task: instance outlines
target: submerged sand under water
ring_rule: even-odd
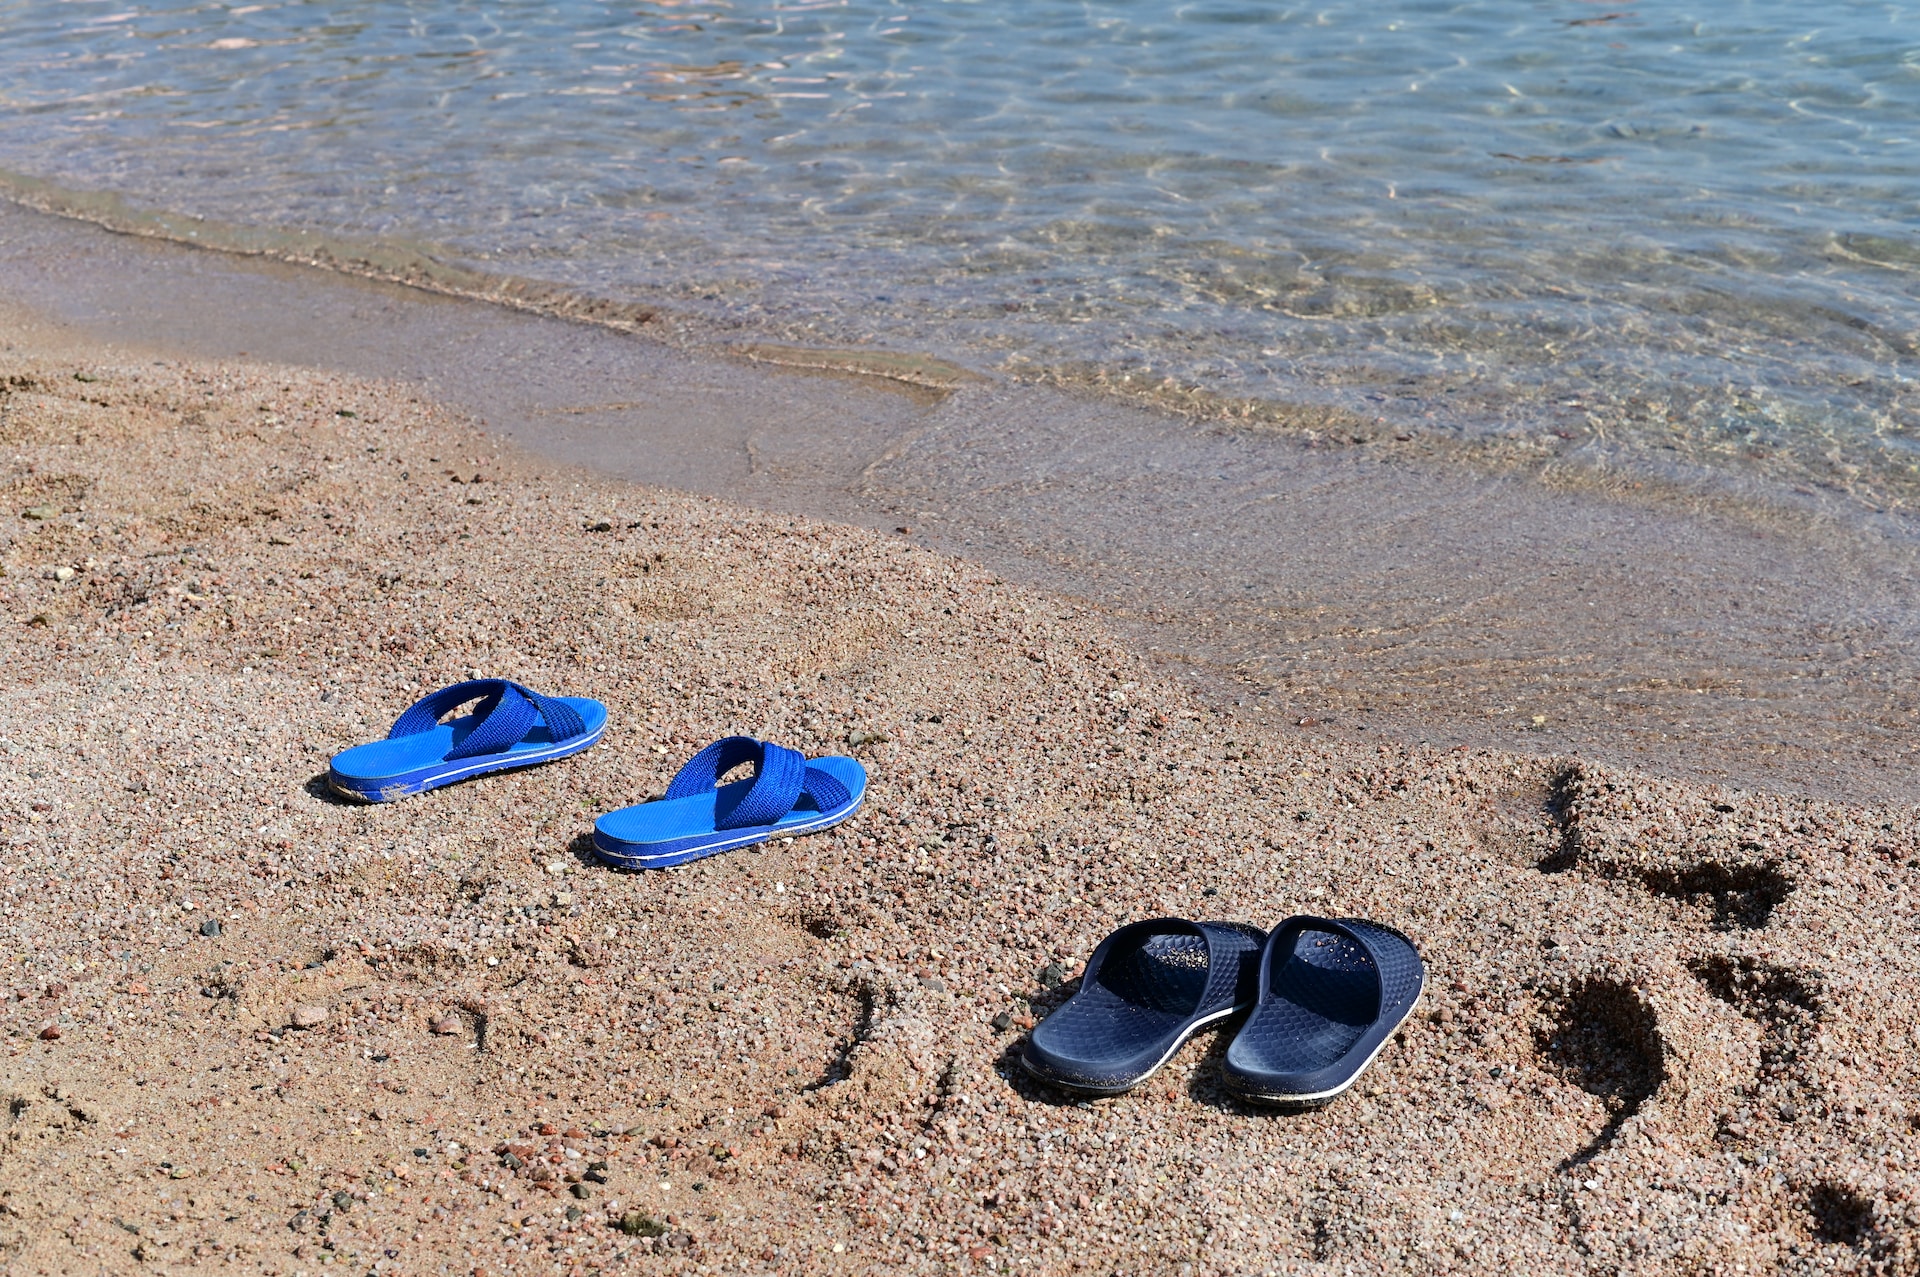
[[[758,508],[856,522],[983,563],[1013,579],[1081,599],[1139,648],[1180,666],[1211,695],[1318,736],[1483,745],[1626,764],[1671,775],[1861,799],[1910,800],[1920,793],[1912,733],[1920,658],[1913,537],[1902,517],[1758,489],[1614,471],[1587,439],[1504,444],[1348,431],[1343,420],[1262,421],[1234,427],[1126,406],[1114,399],[983,376],[932,376],[906,352],[822,356],[740,335],[740,359],[709,329],[692,340],[663,315],[633,333],[142,239],[0,205],[0,293],[89,334],[189,356],[265,358],[413,384],[533,451],[630,479],[714,495]]]

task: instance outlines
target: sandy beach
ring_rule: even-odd
[[[1205,705],[1078,606],[884,533],[753,511],[570,469],[519,452],[409,388],[256,363],[190,363],[86,343],[16,313],[0,325],[0,558],[8,659],[0,685],[7,1121],[0,1147],[0,1246],[8,1272],[736,1273],[1909,1272],[1920,1270],[1913,812],[1657,779],[1571,758],[1335,741]],[[1037,1087],[1012,1064],[1025,1030],[1072,992],[1083,959],[1118,924],[1159,913],[1273,924],[1296,912],[1366,916],[1407,931],[1430,967],[1426,1001],[1355,1092],[1316,1114],[1274,1115],[1228,1100],[1217,1078],[1229,1031],[1204,1036],[1132,1095],[1086,1103]],[[865,811],[833,831],[648,875],[608,872],[586,850],[594,815],[656,794],[695,748],[734,731],[861,758],[873,777]],[[321,782],[331,753],[377,735],[420,694],[478,672],[608,704],[607,739],[579,758],[372,808],[337,801]]]

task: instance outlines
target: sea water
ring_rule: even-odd
[[[1334,0],[1308,5],[1220,0],[729,0],[263,3],[0,0],[0,168],[155,209],[248,225],[429,245],[452,260],[601,297],[661,304],[727,332],[933,352],[979,367],[1238,400],[1317,404],[1406,435],[1574,440],[1622,464],[1700,477],[1741,475],[1899,515],[1920,495],[1920,390],[1920,5],[1882,0],[1707,0],[1658,6],[1619,0]]]

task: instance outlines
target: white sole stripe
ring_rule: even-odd
[[[841,822],[855,814],[864,803],[864,791],[861,797],[843,811],[822,815],[819,819],[760,828],[751,833],[722,841],[707,843],[671,852],[649,854],[637,852],[625,852],[602,846],[596,831],[595,848],[641,867],[653,862],[677,861],[684,857],[696,857],[713,854],[778,837],[786,837],[815,831]]]
[[[1399,1029],[1410,1017],[1424,995],[1424,980],[1421,989],[1402,1015],[1387,1031],[1373,1050],[1347,1080],[1337,1087],[1321,1092],[1301,1094],[1282,1094],[1235,1090],[1229,1085],[1228,1090],[1240,1098],[1254,1102],[1276,1104],[1311,1104],[1331,1100],[1348,1091],[1367,1070]]]

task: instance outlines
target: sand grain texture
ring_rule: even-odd
[[[1915,815],[1653,781],[1572,761],[1331,744],[1210,711],[1111,639],[1096,616],[902,542],[562,471],[524,459],[406,392],[282,368],[164,364],[123,352],[71,349],[16,323],[0,360],[0,619],[8,658],[0,685],[6,1115],[0,1141],[0,1249],[7,1271],[756,1272],[1916,1271]],[[1079,963],[1114,925],[1159,912],[1273,923],[1296,911],[1368,915],[1415,936],[1431,968],[1427,1001],[1355,1092],[1321,1113],[1280,1117],[1236,1105],[1219,1088],[1215,1033],[1131,1096],[1084,1104],[1034,1086],[1010,1065],[1024,1026],[1070,993]],[[735,730],[862,757],[875,777],[865,811],[835,831],[658,874],[608,873],[584,849],[594,814],[657,792],[693,748]],[[609,703],[605,743],[576,759],[371,809],[335,801],[319,781],[330,753],[380,732],[417,695],[478,670]]]

